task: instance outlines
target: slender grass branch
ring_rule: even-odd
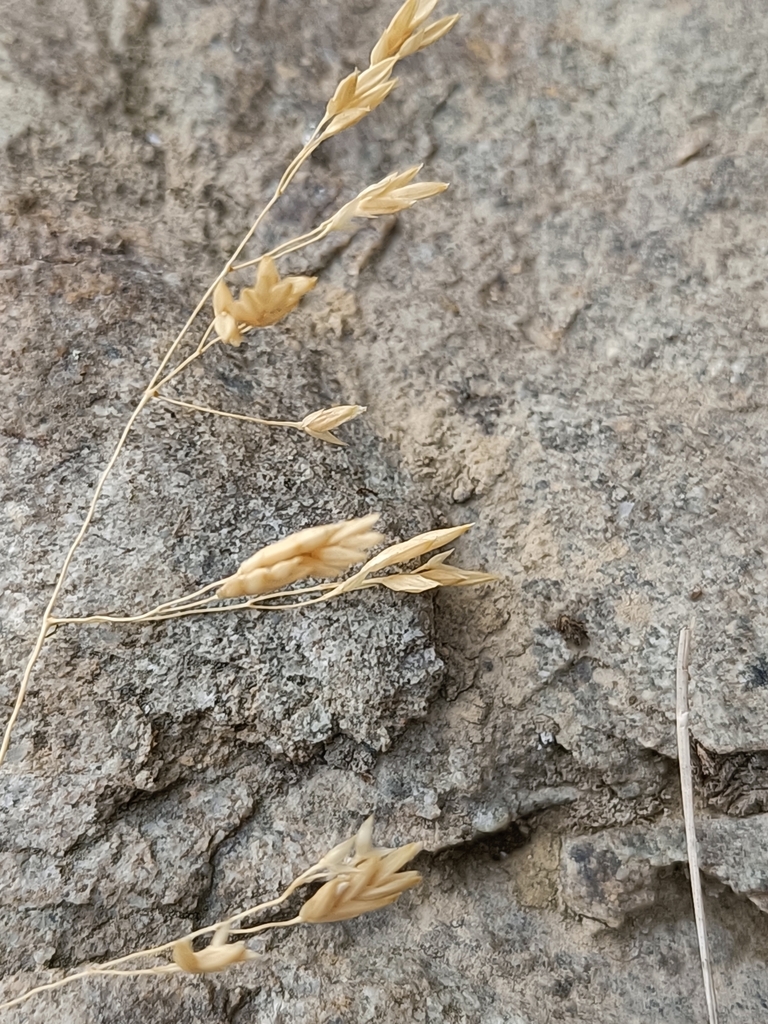
[[[113,969],[136,960],[156,956],[169,951],[180,941],[190,942],[197,938],[237,924],[246,918],[282,904],[301,883],[301,875],[280,896],[239,912],[227,919],[191,932],[179,939],[175,939],[148,949],[133,952],[68,976],[36,987],[18,997],[0,1004],[0,1010],[10,1009],[43,992],[53,991],[78,980],[111,974],[118,975],[126,975],[176,973],[181,970],[174,964],[161,965],[153,968],[125,971],[117,971]],[[300,922],[299,917],[282,922],[270,922],[247,930],[251,934],[269,928],[294,926]]]
[[[215,344],[221,340],[218,336],[211,338],[209,336],[213,328],[212,322],[206,330],[204,337],[196,350],[179,364],[168,374],[154,386],[153,392],[159,391],[159,389],[168,384],[193,362],[199,358]]]
[[[72,561],[90,527],[105,485],[139,416],[158,388],[166,384],[203,353],[218,339],[209,339],[213,324],[208,326],[195,352],[164,377],[166,369],[211,296],[217,284],[226,276],[269,212],[283,193],[301,166],[318,144],[316,131],[311,142],[304,146],[291,163],[272,196],[260,212],[219,274],[209,286],[168,349],[130,416],[106,465],[100,476],[82,524],[66,555],[57,575],[53,590],[43,613],[36,639],[22,676],[0,746],[0,767],[4,763],[10,744],[12,733],[19,718],[33,672],[52,626],[59,624],[52,614],[67,578]]]
[[[232,266],[233,271],[243,270],[259,263],[267,256],[276,259],[294,252],[323,239],[332,231],[332,220],[329,219],[311,231],[295,238],[256,258]]]
[[[219,587],[225,580],[220,580],[186,597],[172,600],[153,609],[133,616],[124,616],[98,613],[86,616],[50,617],[50,626],[71,624],[116,623],[124,624],[163,621],[185,615],[214,612],[227,612],[243,610],[276,610],[277,608],[302,607],[310,603],[306,600],[289,605],[274,605],[265,603],[300,595],[312,594],[332,590],[337,584],[333,582],[319,584],[261,595],[236,604],[210,606],[210,602],[216,598],[210,597],[194,601],[199,595]]]
[[[301,422],[292,421],[272,420],[240,414],[232,413],[193,403],[171,398],[164,395],[155,395],[156,399],[191,411],[201,412],[226,418],[268,426],[292,428],[302,430]]]
[[[156,613],[147,613],[137,616],[120,616],[105,614],[97,614],[80,617],[50,617],[48,626],[99,624],[111,623],[118,624],[139,624],[165,621],[198,615],[217,614],[251,610],[256,611],[272,611],[302,608],[327,600],[327,594],[319,597],[283,604],[263,604],[264,598],[251,598],[235,604],[223,604],[212,606],[185,606]],[[285,594],[278,596],[289,596]]]

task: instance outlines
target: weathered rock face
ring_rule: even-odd
[[[567,840],[563,845],[562,868],[562,892],[565,903],[575,913],[619,928],[627,915],[646,908],[654,903],[660,887],[657,885],[659,870],[686,861],[684,829],[678,825],[663,824],[629,830],[617,829]],[[762,910],[768,909],[768,862],[765,855],[765,841],[768,822],[765,815],[760,814],[744,819],[723,818],[705,820],[699,832],[700,862],[703,872],[728,886],[736,893],[745,894]]]
[[[212,978],[87,983],[37,1000],[18,1019],[73,1021],[473,1021],[535,1024],[552,1019],[694,1022],[703,1012],[674,768],[674,660],[678,629],[694,618],[692,719],[713,957],[724,1020],[746,1024],[762,1019],[767,926],[764,813],[768,808],[768,574],[765,561],[767,150],[768,25],[758,4],[618,5],[467,1],[461,23],[440,45],[403,65],[401,86],[377,113],[321,149],[259,236],[262,248],[309,229],[365,185],[419,160],[453,189],[388,225],[380,221],[286,261],[292,271],[319,273],[318,288],[286,323],[234,349],[213,350],[181,379],[175,394],[240,413],[294,419],[334,401],[367,404],[368,416],[343,429],[348,449],[152,404],[122,454],[61,601],[60,611],[140,610],[226,574],[258,546],[305,525],[379,510],[392,538],[450,522],[476,521],[456,555],[502,574],[497,586],[421,597],[369,592],[297,614],[190,619],[149,627],[61,627],[45,646],[0,783],[0,994],[10,996],[69,967],[165,940],[269,896],[375,811],[380,842],[425,841],[424,885],[373,918],[270,937],[261,960]],[[391,11],[373,3],[234,3],[52,2],[1,6],[6,73],[0,77],[2,172],[0,418],[3,497],[0,708],[6,715],[54,578],[114,442],[162,353],[271,190],[340,77],[363,60]]]

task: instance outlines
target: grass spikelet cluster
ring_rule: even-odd
[[[254,287],[242,289],[238,300],[234,300],[231,291],[223,280],[218,282],[213,292],[214,328],[222,342],[238,346],[242,340],[241,323],[246,327],[271,327],[287,316],[298,304],[303,296],[315,287],[317,277],[295,276],[280,279],[273,257],[266,256],[259,262]]]
[[[342,845],[343,856],[330,857],[325,862],[333,875],[302,907],[298,916],[304,923],[326,923],[347,920],[388,905],[398,899],[401,894],[419,883],[422,877],[418,872],[401,870],[422,848],[421,843],[411,843],[395,849],[377,848],[372,845],[373,817],[368,817],[354,839],[352,849],[347,852],[346,843]]]
[[[380,516],[373,514],[368,516],[340,523],[308,528],[264,548],[242,563],[235,574],[224,582],[216,591],[217,598],[230,598],[268,593],[307,577],[323,578],[336,577],[344,570],[362,561],[367,551],[383,539],[382,535],[371,529]]]

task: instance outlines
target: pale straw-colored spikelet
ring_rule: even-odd
[[[441,38],[454,26],[461,16],[460,14],[454,14],[440,19],[412,34],[403,44],[398,51],[398,60],[407,57],[429,46]]]
[[[469,571],[442,565],[450,552],[437,557],[411,573],[371,578],[372,574],[388,567],[412,560],[450,543],[471,528],[472,524],[463,524],[459,526],[429,531],[384,549],[369,560],[353,575],[336,586],[326,596],[331,598],[343,593],[376,585],[388,586],[392,589],[413,592],[419,592],[441,586],[460,585],[469,585],[473,583],[489,582],[497,577],[484,573],[475,574]],[[422,569],[426,571],[423,579],[419,579]]]
[[[215,594],[220,598],[233,598],[243,596],[253,596],[274,591],[306,577],[333,578],[362,560],[369,549],[382,541],[382,535],[372,529],[379,516],[372,514],[361,518],[304,529],[262,549],[241,564],[236,573],[225,581]]]
[[[492,573],[466,569],[446,564],[447,560],[453,553],[452,549],[435,555],[411,573],[376,578],[378,582],[392,589],[399,590],[412,590],[416,591],[438,587],[446,587],[474,585],[497,581],[499,576]],[[425,582],[420,585],[420,580]]]
[[[469,570],[446,564],[447,559],[453,554],[453,549],[437,554],[411,572],[386,575],[366,579],[359,586],[366,587],[381,585],[394,591],[413,593],[418,593],[441,587],[449,587],[477,585],[496,581],[500,578],[496,574],[473,570]]]
[[[331,431],[341,425],[355,418],[366,411],[366,407],[358,405],[340,405],[314,412],[306,416],[299,424],[301,430],[314,438],[336,445],[345,445],[345,442],[333,435]]]
[[[357,69],[340,82],[327,105],[323,121],[327,122],[320,138],[325,140],[356,124],[385,100],[398,83],[398,79],[391,79],[391,74],[398,58],[392,58],[380,62],[359,73]]]
[[[448,32],[458,19],[458,15],[448,16],[428,25],[424,24],[439,0],[406,0],[371,51],[369,68],[362,72],[355,70],[340,82],[328,104],[321,124],[324,128],[317,141],[322,141],[354,125],[384,101],[398,82],[390,77],[397,61],[421,50],[435,42]]]
[[[368,573],[374,572],[393,565],[414,559],[452,542],[471,528],[473,524],[469,523],[453,527],[431,530],[399,543],[389,546],[367,561],[360,571]]]
[[[447,183],[437,182],[424,182],[412,183],[413,179],[418,173],[423,165],[415,165],[402,172],[391,173],[383,179],[360,192],[357,197],[339,209],[331,221],[331,230],[345,230],[354,218],[372,218],[384,215],[390,215],[411,207],[418,201],[441,193],[449,187]]]
[[[197,952],[193,950],[191,941],[187,939],[180,940],[173,945],[172,952],[174,962],[183,971],[189,973],[210,973],[223,970],[234,964],[257,958],[257,954],[247,949],[244,942],[227,943],[229,928],[225,924],[216,930],[210,943],[207,947]]]
[[[396,13],[372,50],[370,57],[370,64],[374,65],[381,60],[397,55],[404,45],[426,20],[437,5],[438,0],[407,0]]]
[[[426,570],[420,569],[418,574],[438,586],[447,587],[477,585],[496,581],[500,578],[496,574],[473,570],[469,570],[449,565],[443,565],[438,567]]]
[[[236,346],[240,344],[242,336],[240,323],[253,327],[265,327],[273,325],[281,320],[297,306],[303,296],[315,286],[316,277],[296,276],[281,278],[271,257],[265,256],[259,263],[254,286],[243,288],[236,301],[224,280],[218,282],[213,292],[214,322],[216,331],[222,341]]]
[[[411,843],[395,849],[373,847],[371,839],[373,820],[370,816],[353,839],[337,846],[309,872],[322,868],[314,877],[329,877],[328,881],[303,905],[298,915],[301,921],[308,923],[326,923],[346,920],[383,907],[397,900],[402,893],[418,884],[422,877],[417,871],[400,871],[422,848],[422,843]]]

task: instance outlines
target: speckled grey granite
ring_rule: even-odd
[[[461,23],[438,47],[403,66],[401,87],[373,117],[322,149],[263,231],[264,246],[309,228],[366,184],[419,160],[452,190],[389,225],[373,224],[288,262],[321,278],[297,315],[239,349],[211,352],[177,391],[234,411],[294,418],[334,401],[368,404],[367,416],[343,429],[348,449],[154,406],[144,415],[118,466],[61,602],[62,610],[140,609],[227,573],[257,546],[305,524],[380,509],[390,537],[449,522],[477,522],[456,553],[503,576],[496,586],[424,598],[368,593],[292,617],[225,617],[141,628],[60,628],[42,656],[0,784],[0,994],[10,994],[73,965],[169,937],[272,893],[375,809],[382,843],[422,838],[424,885],[371,919],[269,938],[261,960],[217,978],[89,984],[46,997],[9,1020],[78,1022],[476,1022],[538,1024],[552,1020],[692,1024],[705,1014],[687,881],[671,845],[636,867],[628,836],[680,836],[673,716],[677,631],[693,618],[692,707],[697,793],[706,847],[711,941],[723,1022],[753,1024],[763,1015],[768,919],[749,898],[764,891],[762,815],[768,810],[768,574],[766,568],[768,24],[759,3],[704,0],[670,3],[466,0]],[[0,712],[6,714],[55,574],[119,430],[169,339],[235,244],[342,74],[363,61],[392,8],[368,0],[268,1],[50,0],[19,6],[0,0],[0,567]],[[563,883],[579,843],[617,853],[601,884],[622,908]]]
[[[617,829],[567,840],[562,848],[562,895],[567,906],[574,912],[618,928],[629,913],[635,913],[652,905],[658,894],[658,869],[686,861],[685,833],[681,825],[663,825],[632,830]],[[767,816],[760,814],[744,819],[708,819],[700,822],[697,831],[701,871],[729,886],[734,892],[747,895],[762,910],[768,909],[768,860],[766,856]]]

